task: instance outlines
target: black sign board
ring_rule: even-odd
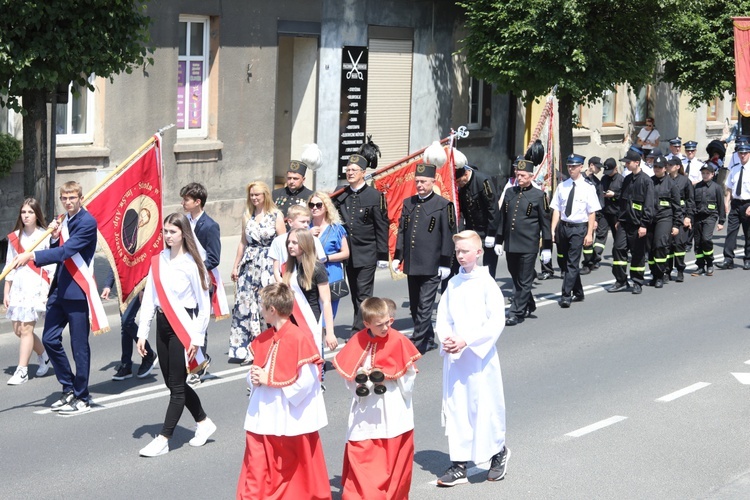
[[[368,54],[367,47],[345,46],[342,49],[340,120],[339,159],[339,179],[345,178],[344,170],[351,154],[357,153],[361,145],[365,142],[366,122],[366,113]]]

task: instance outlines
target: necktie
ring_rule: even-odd
[[[687,161],[685,173],[688,174],[690,173],[690,165],[691,161],[688,159]]]
[[[739,198],[741,197],[742,185],[743,180],[744,166],[741,166],[740,174],[738,179],[736,188],[735,193],[736,197]]]
[[[573,181],[573,185],[569,193],[569,194],[566,205],[565,214],[569,218],[572,213],[573,209],[573,205],[575,193],[576,184]]]

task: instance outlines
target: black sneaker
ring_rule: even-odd
[[[59,400],[55,401],[51,406],[51,411],[58,411],[64,406],[69,404],[74,398],[74,393],[71,391],[67,392],[64,392]]]
[[[112,380],[116,381],[120,381],[132,378],[133,374],[132,371],[132,366],[126,366],[121,364],[118,367],[116,374],[112,376]]]
[[[459,484],[464,484],[468,482],[466,467],[454,463],[445,473],[445,474],[437,479],[437,485],[447,487],[453,486]]]
[[[684,275],[683,271],[678,271],[677,274],[675,281],[679,283],[684,282]]]
[[[618,292],[624,290],[626,290],[628,287],[627,283],[615,282],[616,283],[607,290],[609,292]]]
[[[487,481],[497,481],[501,480],[505,477],[508,460],[511,454],[506,445],[503,450],[492,457],[491,466],[488,472]]]
[[[90,408],[88,401],[76,398],[73,398],[68,404],[63,406],[58,409],[58,414],[66,416],[79,414],[89,412]]]
[[[138,370],[137,375],[138,378],[143,378],[147,376],[152,372],[156,358],[156,354],[152,352],[151,354],[143,358]]]

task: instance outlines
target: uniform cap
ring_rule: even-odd
[[[581,165],[584,163],[585,157],[581,155],[577,154],[571,154],[567,157],[566,164],[569,165]]]
[[[712,162],[705,162],[700,168],[701,171],[706,170],[712,173],[716,173],[716,167],[714,163]]]
[[[655,148],[651,150],[647,156],[647,158],[656,158],[663,155],[662,151],[658,148]]]
[[[664,156],[660,156],[655,159],[653,164],[653,168],[666,168],[668,164],[667,160]]]
[[[681,165],[682,163],[682,161],[680,157],[674,156],[672,156],[667,160],[669,165]]]
[[[305,177],[307,168],[308,168],[304,162],[296,160],[290,162],[287,172],[297,173]]]
[[[735,151],[739,153],[742,152],[750,152],[750,142],[737,140],[735,147]]]
[[[517,155],[519,156],[516,156],[512,164],[513,167],[515,167],[518,165],[519,161],[524,160],[524,157],[521,155]]]
[[[519,160],[515,170],[518,172],[527,172],[533,174],[534,169],[534,165],[532,161],[521,159],[523,160]]]
[[[671,146],[680,146],[682,145],[682,141],[681,137],[678,136],[674,138],[668,141]]]
[[[589,158],[589,164],[593,164],[601,168],[602,166],[601,158],[597,156],[596,156]]]
[[[633,161],[640,162],[641,158],[641,155],[631,149],[626,152],[626,153],[624,157],[619,161],[626,162]]]
[[[605,171],[610,171],[616,169],[617,165],[617,163],[615,159],[610,157],[611,158],[609,158],[605,160],[603,165]]]
[[[348,161],[348,165],[355,165],[359,166],[363,170],[367,168],[368,166],[368,162],[366,158],[362,156],[357,154],[352,154],[354,155],[351,155]]]
[[[423,177],[435,179],[436,175],[436,166],[434,165],[424,163],[420,163],[416,165],[415,174],[416,177]]]
[[[695,141],[689,141],[684,144],[684,149],[687,151],[693,151],[697,149],[697,142]]]

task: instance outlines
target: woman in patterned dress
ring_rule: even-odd
[[[233,309],[230,336],[229,358],[250,362],[248,348],[251,341],[265,329],[260,313],[259,294],[260,290],[273,281],[273,261],[267,255],[272,242],[275,237],[286,232],[282,214],[274,205],[269,187],[264,182],[256,181],[247,185],[247,196],[246,209],[243,215],[243,231],[244,237],[240,240],[231,277],[236,283],[235,305]]]
[[[324,249],[326,256],[323,262],[328,273],[329,283],[345,279],[344,265],[350,254],[346,231],[340,222],[340,217],[329,196],[322,192],[316,190],[307,202],[312,215],[310,232],[319,239]],[[332,300],[332,308],[334,319],[336,314],[339,300]]]

